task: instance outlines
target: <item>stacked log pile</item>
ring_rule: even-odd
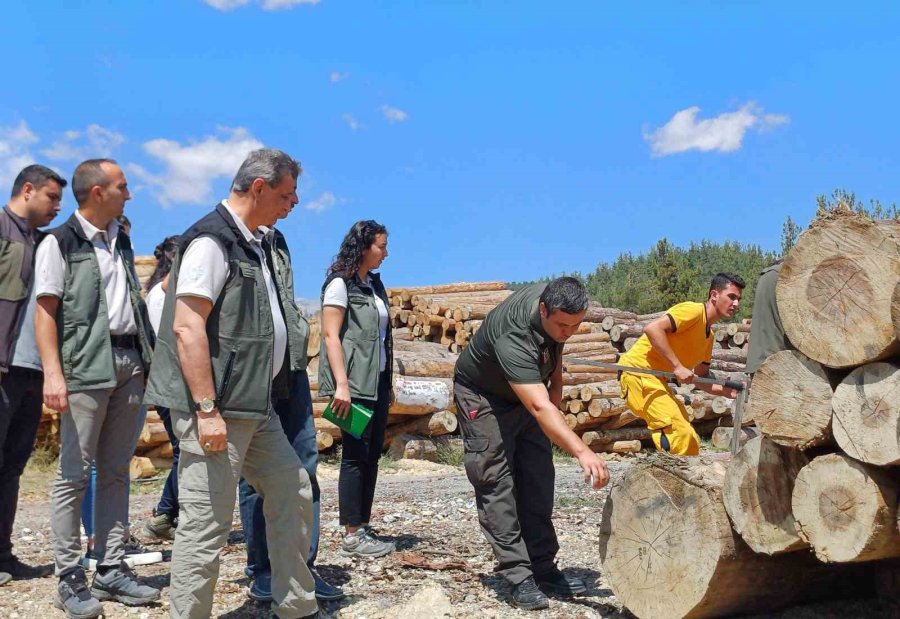
[[[657,455],[631,470],[612,490],[603,518],[600,548],[605,573],[616,596],[638,617],[708,617],[734,613],[754,613],[838,591],[852,582],[853,595],[866,595],[872,587],[895,583],[900,549],[900,344],[900,292],[900,221],[875,222],[850,213],[836,213],[814,223],[787,256],[776,288],[777,305],[788,337],[797,350],[773,353],[754,375],[748,408],[760,434],[741,437],[746,442],[736,457],[716,461],[700,458],[676,460]],[[887,598],[898,595],[895,588],[874,591]],[[770,588],[760,579],[778,578]]]

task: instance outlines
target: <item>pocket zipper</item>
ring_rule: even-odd
[[[229,354],[224,367],[223,375],[217,395],[217,400],[220,405],[224,397],[225,391],[227,390],[230,380],[237,349],[232,349]]]

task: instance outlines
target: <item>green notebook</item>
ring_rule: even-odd
[[[346,417],[340,418],[335,415],[332,410],[333,398],[321,416],[339,427],[356,438],[360,438],[371,419],[374,412],[358,404],[351,403],[349,414]]]

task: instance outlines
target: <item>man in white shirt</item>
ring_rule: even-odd
[[[179,438],[179,523],[176,530],[171,573],[171,617],[178,619],[211,616],[221,551],[231,529],[238,480],[242,475],[263,497],[272,571],[272,611],[282,619],[317,616],[314,580],[307,565],[312,519],[312,491],[310,480],[285,435],[271,402],[289,396],[292,351],[295,341],[283,307],[292,302],[282,281],[291,273],[274,273],[271,249],[262,229],[288,214],[298,201],[296,192],[299,164],[285,153],[270,148],[250,152],[235,177],[229,197],[182,234],[166,293],[157,345],[146,398],[147,403],[169,407],[175,435]]]
[[[145,369],[149,364],[153,341],[139,287],[130,240],[117,221],[130,197],[124,173],[114,160],[102,159],[83,161],[73,173],[72,188],[79,208],[65,224],[52,230],[36,250],[36,282],[35,338],[44,370],[44,404],[60,413],[60,465],[52,496],[52,521],[56,574],[59,578],[57,606],[70,617],[89,618],[102,614],[101,599],[112,599],[131,605],[147,604],[159,598],[159,590],[138,583],[125,560],[124,536],[128,515],[128,467],[136,445]],[[79,518],[93,460],[97,466],[95,551],[98,569],[89,590],[81,563]]]

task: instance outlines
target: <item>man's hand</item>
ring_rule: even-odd
[[[214,410],[209,413],[197,413],[198,419],[198,427],[199,441],[203,449],[208,453],[213,453],[227,450],[227,427],[218,410]]]
[[[680,385],[691,384],[694,383],[695,373],[691,370],[682,365],[679,365],[674,368],[673,372]]]
[[[43,401],[46,406],[51,409],[63,413],[68,412],[67,386],[64,377],[58,373],[47,373],[44,378],[43,385]]]
[[[585,450],[577,458],[584,472],[584,481],[589,483],[592,478],[593,480],[592,488],[599,489],[607,485],[609,481],[609,474],[605,461],[594,452],[589,450]]]
[[[350,411],[351,399],[348,384],[339,384],[336,388],[334,397],[332,403],[332,412],[339,418],[346,418]]]

